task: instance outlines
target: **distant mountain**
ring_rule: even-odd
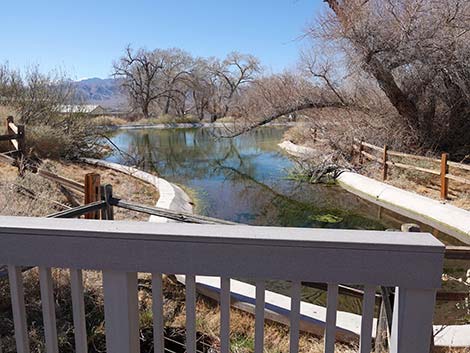
[[[115,110],[119,110],[123,111],[128,110],[128,105],[127,98],[120,88],[120,80],[112,78],[107,79],[95,78],[90,78],[78,81],[74,81],[73,84],[77,91],[77,98],[87,104],[98,104],[105,108]]]

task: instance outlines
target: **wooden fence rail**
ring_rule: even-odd
[[[422,172],[440,177],[440,195],[443,200],[448,199],[449,179],[460,183],[470,185],[470,174],[468,178],[456,175],[450,173],[449,167],[455,168],[465,172],[470,170],[470,165],[449,161],[449,154],[443,153],[440,159],[415,155],[389,150],[388,146],[379,147],[361,140],[354,139],[353,149],[359,153],[359,163],[363,164],[363,157],[377,162],[382,164],[382,179],[387,181],[388,175],[389,167],[394,167]],[[440,165],[439,169],[431,169],[409,164],[402,163],[390,160],[390,156],[419,160],[438,164]],[[381,153],[381,158],[375,155],[366,151],[365,148]]]

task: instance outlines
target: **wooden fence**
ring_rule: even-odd
[[[6,120],[5,129],[6,134],[0,136],[0,141],[9,141],[11,144],[13,149],[5,153],[13,157],[17,162],[17,166],[21,175],[24,171],[23,165],[21,162],[23,159],[25,152],[25,129],[24,125],[15,125],[13,116],[9,116]]]
[[[362,140],[355,139],[355,143],[352,148],[359,153],[359,162],[363,164],[363,157],[377,162],[382,164],[382,179],[387,180],[390,167],[395,167],[403,169],[412,170],[440,177],[440,195],[443,200],[448,199],[449,180],[464,184],[470,185],[470,165],[449,161],[449,154],[443,153],[440,159],[404,153],[390,150],[387,145],[380,147],[366,142]],[[391,157],[395,157],[404,158],[436,164],[440,168],[431,169],[410,164],[403,163],[391,160]],[[463,177],[449,172],[449,167],[460,170],[467,174],[468,171],[468,176]],[[380,154],[380,156],[373,155],[374,152]],[[372,150],[368,153],[366,149]]]

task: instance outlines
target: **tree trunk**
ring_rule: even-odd
[[[142,112],[143,116],[145,119],[149,119],[149,104],[147,103],[145,103],[142,108]]]
[[[169,96],[166,101],[165,107],[164,109],[164,113],[163,111],[164,115],[170,114],[169,113],[170,106],[170,102],[171,98]]]

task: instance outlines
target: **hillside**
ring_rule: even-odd
[[[85,80],[76,81],[73,83],[77,91],[78,98],[88,104],[97,104],[109,109],[116,110],[127,110],[128,107],[126,95],[120,90],[120,83],[118,79],[110,78],[106,79],[96,78],[83,79]]]

